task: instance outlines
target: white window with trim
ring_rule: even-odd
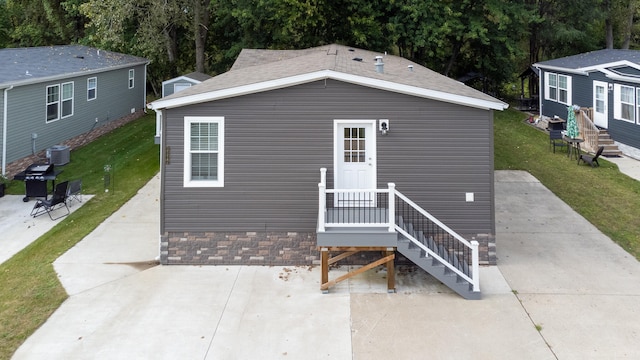
[[[89,101],[93,100],[97,98],[97,77],[87,78],[87,101]]]
[[[128,72],[128,87],[129,89],[134,88],[135,82],[135,74],[134,69],[130,69]]]
[[[74,99],[74,83],[72,82],[62,83],[62,99],[61,114],[61,118],[69,117],[73,115],[74,102],[73,97]]]
[[[59,119],[60,90],[60,85],[51,85],[46,87],[46,122],[54,121]]]
[[[565,75],[545,72],[545,99],[548,100],[568,105],[572,104],[571,103],[571,91],[572,77]]]
[[[618,84],[614,84],[614,118],[634,123],[640,123],[640,120],[636,119],[640,116],[640,101],[638,101],[640,96],[640,88],[637,88],[630,86]]]
[[[184,187],[224,187],[224,117],[185,117],[184,138]]]

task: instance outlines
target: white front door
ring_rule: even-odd
[[[595,125],[604,128],[608,128],[608,98],[607,89],[608,85],[606,82],[594,81],[593,84],[593,121]]]
[[[376,189],[376,139],[375,128],[376,120],[334,120],[334,189]],[[358,192],[354,191],[335,194],[334,206],[375,206],[375,192]]]

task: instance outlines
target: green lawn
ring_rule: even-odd
[[[53,269],[52,262],[89,233],[137,192],[159,170],[158,146],[153,144],[154,116],[150,115],[127,125],[72,153],[70,164],[66,165],[60,180],[82,178],[85,193],[97,195],[24,250],[0,266],[0,359],[8,359],[26,338],[36,330],[67,297]],[[637,258],[640,258],[640,222],[636,219],[640,211],[640,182],[621,174],[615,165],[602,159],[600,169],[578,164],[561,153],[552,153],[549,148],[548,135],[524,123],[525,114],[511,110],[495,113],[495,169],[527,170],[572,207]],[[111,165],[113,191],[104,193],[104,165]],[[14,182],[8,190],[12,193],[23,193],[23,184]]]
[[[154,144],[155,124],[155,116],[151,114],[115,130],[90,144],[71,153],[71,162],[65,166],[59,180],[83,178],[83,194],[97,194],[73,213],[65,218],[50,231],[0,266],[0,340],[0,359],[9,359],[22,342],[38,328],[60,305],[68,296],[58,280],[52,264],[57,258],[81,240],[129,199],[159,171],[159,146]],[[110,177],[111,181],[109,193],[104,191],[105,185],[103,179],[105,165],[111,165]],[[24,194],[24,183],[14,181],[8,189],[9,193]]]
[[[565,202],[631,254],[640,260],[640,222],[638,218],[640,211],[640,182],[620,173],[616,165],[602,158],[598,159],[601,167],[595,168],[582,164],[578,166],[575,160],[570,160],[565,153],[554,153],[550,150],[548,134],[528,125],[523,122],[526,116],[514,110],[508,110],[503,112],[496,112],[494,125],[495,141],[495,168],[499,170],[510,169],[528,171]]]

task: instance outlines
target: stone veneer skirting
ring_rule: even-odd
[[[309,265],[319,264],[320,255],[316,245],[316,232],[172,232],[161,235],[161,251],[160,262],[165,265],[180,264],[203,265]],[[466,239],[479,241],[479,251],[480,265],[496,265],[495,236],[491,234],[480,234]],[[370,259],[361,257],[352,257],[340,263],[361,264],[365,263]],[[403,257],[398,257],[401,263]]]

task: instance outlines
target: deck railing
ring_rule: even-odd
[[[577,122],[580,134],[584,141],[581,147],[583,151],[595,153],[598,148],[599,131],[593,122],[590,114],[594,113],[591,108],[586,108],[579,111],[576,117]]]
[[[322,168],[319,186],[318,232],[325,232],[328,227],[354,228],[381,227],[386,229],[390,232],[398,232],[422,249],[427,255],[435,258],[451,270],[472,284],[475,291],[479,291],[479,245],[477,241],[468,241],[395,189],[395,184],[389,183],[387,189],[327,189],[326,180],[326,169]]]

